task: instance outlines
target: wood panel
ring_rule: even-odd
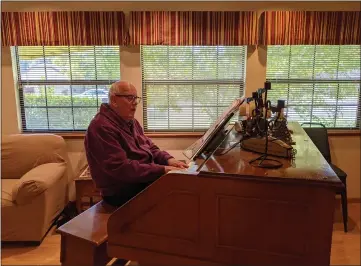
[[[334,219],[332,240],[331,259],[330,265],[361,265],[360,260],[360,204],[358,200],[358,203],[349,203],[349,232],[346,234],[343,230],[342,214],[339,201],[336,204]],[[15,244],[2,244],[2,256],[1,261],[3,265],[60,265],[60,235],[55,233],[54,234],[55,226],[48,234],[40,246],[35,247],[17,243]],[[142,256],[147,256],[155,261],[156,253],[149,251],[143,251]],[[174,262],[173,265],[187,264]],[[163,260],[164,255],[159,259]],[[196,265],[200,265],[199,261]],[[291,242],[295,241],[293,238]],[[136,265],[134,262],[132,265]]]
[[[107,257],[107,243],[105,242],[99,245],[101,246],[96,246],[90,242],[87,242],[73,236],[65,235],[61,239],[61,246],[60,261],[62,266],[70,266],[77,265],[81,266],[100,265],[98,266],[105,265],[113,258]]]
[[[173,171],[163,176],[134,198],[111,215],[108,222],[108,255],[138,261],[145,264],[155,263],[149,254],[153,254],[157,264],[173,264],[181,258],[186,259],[188,264],[206,263],[260,265],[270,264],[287,265],[329,265],[332,235],[332,228],[336,190],[343,185],[301,127],[293,125],[297,153],[294,161],[283,159],[283,168],[270,170],[251,166],[248,161],[258,155],[238,149],[234,149],[226,155],[213,157],[200,172],[194,171],[201,162],[199,159],[188,171]]]
[[[261,183],[257,181],[214,178],[201,178],[178,173],[165,176],[109,217],[108,228],[109,256],[117,256],[131,260],[143,261],[141,257],[137,257],[137,251],[152,251],[158,255],[184,257],[191,259],[215,263],[232,264],[263,265],[271,261],[280,265],[297,265],[312,263],[327,265],[330,257],[332,224],[335,199],[334,192],[323,187],[296,184],[270,183]],[[117,248],[134,248],[132,257]],[[173,262],[165,260],[164,264]],[[290,245],[291,239],[296,240]]]
[[[107,255],[107,238],[108,236],[106,226],[110,215],[116,208],[107,204],[102,201],[98,203],[86,211],[79,215],[60,227],[57,231],[61,234],[61,246],[60,261],[63,266],[79,265],[106,265],[112,258]]]
[[[98,246],[106,241],[107,237],[107,233],[106,226],[109,218],[112,212],[114,212],[116,208],[107,204],[102,201],[89,209],[87,211],[80,214],[71,220],[67,223],[61,226],[57,231],[63,235],[77,236],[79,238],[92,243]]]
[[[141,216],[130,225],[128,230],[138,235],[141,235],[153,237],[160,237],[166,240],[184,242],[188,244],[196,243],[198,241],[199,225],[199,214],[200,204],[198,195],[188,191],[176,190],[171,192],[160,202],[149,209]],[[163,215],[170,209],[177,210],[165,216]],[[162,226],[159,226],[158,219],[157,217],[162,217]],[[143,231],[145,227],[147,230]]]

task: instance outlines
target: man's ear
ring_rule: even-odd
[[[119,107],[118,106],[115,100],[113,99],[111,99],[110,104],[115,107]]]

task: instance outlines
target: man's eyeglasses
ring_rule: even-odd
[[[125,95],[119,94],[115,94],[115,96],[119,97],[123,97],[127,99],[129,102],[134,103],[134,102],[138,104],[141,102],[142,98],[137,96],[131,95]]]

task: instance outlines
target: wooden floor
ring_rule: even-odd
[[[349,233],[343,233],[342,215],[339,208],[336,209],[335,216],[331,256],[331,265],[360,265],[360,203],[349,204]],[[59,259],[60,255],[60,235],[51,230],[41,245],[36,247],[10,246],[2,246],[1,257],[1,265],[60,265]]]

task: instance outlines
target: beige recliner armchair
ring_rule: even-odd
[[[66,145],[64,139],[59,136],[51,134],[15,134],[17,135],[2,136],[1,173],[2,190],[1,197],[2,224],[1,229],[2,237],[2,241],[28,241],[40,243],[56,217],[62,212],[69,200],[69,190],[72,185],[73,179],[66,150]]]

